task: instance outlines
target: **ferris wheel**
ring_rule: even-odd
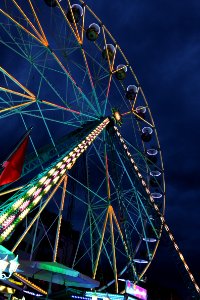
[[[5,188],[19,191],[1,205],[0,224],[0,241],[16,254],[27,237],[32,241],[28,254],[29,259],[40,258],[42,241],[47,240],[48,247],[52,249],[52,259],[55,263],[59,259],[61,220],[66,221],[71,231],[77,233],[74,241],[64,247],[72,248],[67,263],[68,267],[78,270],[101,283],[97,289],[103,291],[109,288],[119,292],[118,279],[122,277],[137,282],[143,279],[144,275],[155,255],[161,235],[164,222],[165,196],[164,172],[161,151],[156,129],[147,100],[135,74],[120,46],[102,22],[82,0],[76,2],[53,0],[36,1],[32,0],[12,0],[8,2],[3,0],[0,5],[1,54],[0,61],[0,111],[1,141],[5,140],[4,157],[25,132],[29,139],[26,158],[20,179],[11,184],[1,186],[2,192]],[[49,226],[45,225],[50,211],[56,217]],[[56,224],[57,228],[53,239],[50,230]],[[45,234],[39,234],[43,227]]]

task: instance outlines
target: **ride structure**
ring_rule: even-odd
[[[71,281],[71,286],[96,287],[100,291],[111,290],[120,293],[118,279],[122,276],[137,282],[141,281],[155,255],[164,226],[198,294],[199,289],[164,219],[165,203],[165,194],[164,171],[160,146],[155,125],[146,98],[135,74],[122,50],[106,27],[90,8],[82,1],[77,4],[70,1],[47,0],[38,2],[30,0],[24,1],[1,1],[0,8],[1,51],[0,66],[0,108],[1,140],[10,135],[17,140],[23,132],[32,126],[26,159],[20,179],[11,185],[1,186],[1,195],[5,194],[4,189],[20,190],[0,205],[0,242],[14,253],[19,254],[19,267],[12,275],[43,294],[47,293],[24,277],[34,277],[39,267],[52,272],[49,280],[45,274],[41,279],[54,283],[58,283],[55,272],[68,276],[70,271],[58,265],[62,224],[66,217],[74,231],[78,233],[77,241],[66,246],[73,249],[67,267],[87,275],[87,283]],[[54,268],[49,265],[33,264],[35,260],[41,259],[41,243],[49,250],[42,249],[46,254],[45,258],[54,262]],[[31,240],[31,247],[26,252],[26,260],[20,256],[24,244]],[[45,225],[45,217],[50,212],[56,216],[51,224]],[[69,213],[67,218],[64,210],[70,196],[73,202],[68,207]],[[62,279],[62,284],[70,285],[69,277]],[[2,155],[7,155],[6,149]],[[9,126],[4,127],[5,121]],[[8,278],[6,283],[11,284]]]

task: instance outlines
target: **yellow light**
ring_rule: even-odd
[[[17,285],[22,286],[23,284],[23,283],[15,280],[11,278],[10,278],[7,280]]]
[[[42,196],[40,195],[34,199],[32,203],[35,205],[41,200]]]
[[[55,171],[57,169],[54,168],[52,169],[47,173],[50,175],[52,175]]]
[[[66,171],[64,168],[60,173],[60,175],[63,175]]]
[[[7,290],[9,294],[13,293],[13,289],[9,287],[7,287]]]
[[[74,165],[73,164],[71,161],[68,165],[67,163],[67,168],[70,169],[72,169],[70,168]]]
[[[53,179],[53,183],[56,184],[60,177],[61,176],[58,176]],[[50,185],[50,187],[51,187],[51,186]]]
[[[1,223],[7,218],[8,214],[9,213],[6,213],[0,217],[0,223]]]
[[[1,236],[4,238],[6,238],[11,232],[14,228],[15,227],[13,224],[11,225],[3,232]]]
[[[147,194],[150,194],[150,190],[148,188],[144,189],[146,190]]]
[[[42,191],[46,194],[51,188],[51,185],[49,185]]]
[[[152,196],[150,196],[151,203],[152,202],[154,202],[154,200]]]
[[[44,183],[47,178],[47,176],[42,177],[39,181],[39,183],[42,183],[40,184]]]
[[[24,199],[25,198],[22,198],[18,200],[14,203],[12,207],[14,208],[12,209],[16,209],[23,203]]]
[[[142,181],[142,185],[145,186],[146,186],[146,183],[143,179]],[[152,197],[152,199],[153,199],[153,198]]]
[[[62,164],[62,162],[59,162],[56,166],[58,169]]]
[[[36,191],[37,187],[35,186],[34,186],[26,193],[30,196]]]
[[[31,209],[27,208],[19,215],[19,219],[21,220],[27,215],[30,210]]]

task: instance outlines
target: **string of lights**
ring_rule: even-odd
[[[200,294],[200,289],[197,283],[196,282],[194,277],[190,270],[188,265],[185,260],[184,257],[179,248],[172,233],[169,228],[163,215],[160,211],[151,194],[146,182],[140,172],[130,152],[129,151],[127,146],[117,127],[115,126],[114,125],[115,132],[116,130],[116,135],[118,136],[121,143],[126,153],[126,154],[130,160],[136,173],[142,184],[145,189],[146,192],[153,207],[157,213],[161,221],[161,222],[165,229],[169,237],[172,242],[174,247],[184,266],[186,271],[187,271],[188,275],[194,286],[198,294]]]
[[[57,184],[60,179],[66,172],[72,168],[79,156],[83,153],[102,131],[107,125],[110,121],[109,118],[106,118],[84,139],[77,145],[74,148],[69,154],[65,155],[52,167],[46,171],[46,173],[27,190],[20,199],[14,202],[11,207],[0,216],[0,242],[4,241],[12,232],[15,228],[27,215],[42,199],[50,190],[54,186]]]

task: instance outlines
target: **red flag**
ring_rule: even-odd
[[[25,158],[26,149],[28,144],[29,135],[26,135],[24,139],[22,141],[18,146],[15,151],[11,154],[7,161],[6,160],[3,164],[4,169],[0,176],[0,186],[13,182],[20,178],[22,171],[23,166]]]

